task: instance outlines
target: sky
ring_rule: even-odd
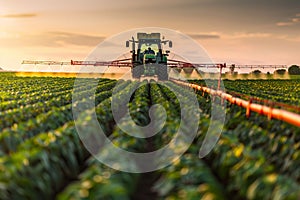
[[[53,60],[64,61],[85,59],[94,50],[97,45],[112,36],[131,29],[146,27],[160,27],[175,30],[191,37],[205,49],[214,62],[242,64],[284,64],[288,65],[296,64],[300,65],[300,0],[181,0],[154,0],[150,1],[120,0],[109,1],[105,0],[42,0],[0,0],[0,68],[15,70],[22,68],[21,60]],[[176,41],[172,42],[176,45]]]

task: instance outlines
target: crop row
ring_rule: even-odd
[[[3,112],[13,112],[12,108],[13,109],[17,109],[22,106],[23,107],[27,105],[31,105],[36,103],[38,102],[42,102],[50,100],[53,98],[65,95],[71,93],[72,93],[74,86],[70,86],[66,87],[65,85],[61,84],[60,85],[56,85],[56,88],[44,89],[39,92],[37,92],[35,96],[25,97],[20,97],[17,99],[12,100],[4,101],[0,103],[0,111]],[[88,85],[81,85],[77,84],[76,86],[77,86],[76,90],[78,91],[82,91],[91,89],[92,88]],[[103,84],[110,81],[108,80],[104,79],[99,81],[99,83],[102,82],[102,84]]]
[[[231,93],[232,92],[253,97],[258,97],[265,100],[275,102],[279,102],[293,105],[298,106],[300,103],[300,80],[297,79],[293,80],[233,80],[235,81],[229,80],[223,80],[224,88],[227,92]],[[213,80],[193,80],[190,82],[202,85],[207,85],[208,87],[217,88],[217,81]]]
[[[76,129],[73,122],[68,122],[63,126],[55,130],[48,132],[39,134],[27,140],[19,145],[16,152],[2,157],[0,165],[0,182],[2,183],[1,192],[1,199],[15,199],[22,198],[37,199],[42,196],[51,200],[57,192],[69,181],[76,178],[89,154],[83,146],[76,132]],[[107,110],[108,106],[103,107],[103,103],[109,102],[109,98],[101,103],[96,107],[96,111]],[[123,85],[128,85],[128,83],[124,81]],[[127,92],[126,87],[122,92]],[[106,95],[102,96],[105,100]]]
[[[1,76],[0,79],[1,83],[1,91],[0,95],[1,101],[17,100],[20,99],[33,97],[39,95],[43,93],[50,93],[57,90],[58,89],[63,89],[60,87],[68,88],[66,89],[70,89],[73,87],[74,83],[73,79],[67,78],[63,78],[59,79],[55,78],[29,78],[9,76],[5,77]]]
[[[237,198],[260,199],[296,199],[300,196],[297,188],[299,188],[299,172],[297,168],[299,153],[299,129],[288,124],[275,120],[270,122],[265,118],[254,113],[249,120],[245,117],[245,112],[235,105],[228,105],[227,112],[227,118],[223,132],[219,142],[208,157],[204,159],[220,180],[227,185],[226,193]],[[208,110],[209,104],[207,104],[207,100],[200,97],[202,93],[198,95],[200,107],[204,110]],[[201,120],[200,126],[204,133],[210,122],[207,118],[207,120]],[[198,147],[202,146],[203,135],[198,138]],[[196,150],[191,153],[197,153]]]
[[[63,95],[57,96],[52,98],[49,100],[40,101],[36,103],[18,107],[11,110],[7,110],[3,112],[0,113],[0,116],[2,120],[0,122],[0,126],[3,128],[9,127],[13,125],[15,123],[19,123],[35,117],[41,113],[45,113],[49,111],[55,107],[59,107],[67,105],[72,103],[72,97],[73,97],[71,92],[67,92]],[[85,91],[80,91],[76,93],[77,97],[79,95],[83,97],[87,96],[92,92],[89,90],[83,90]],[[112,81],[108,83],[113,87],[116,83]],[[102,84],[106,85],[107,83],[105,82]]]
[[[72,111],[72,104],[68,104],[68,105],[56,108],[52,108],[49,112],[40,114],[37,117],[24,122],[19,123],[11,128],[5,129],[1,132],[0,137],[0,153],[10,153],[16,150],[17,146],[27,139],[32,137],[39,133],[53,130],[61,126],[65,123],[73,120]],[[102,100],[111,96],[111,91],[104,91],[97,94],[95,98],[95,104],[98,105]],[[105,89],[109,90],[111,89],[111,85]]]
[[[248,81],[242,80],[235,81],[226,81],[224,82],[226,90],[239,92],[240,93],[260,97],[264,99],[267,99],[275,101],[298,105],[300,104],[300,80],[246,80]]]
[[[110,168],[99,162],[96,158],[93,157],[89,160],[87,169],[79,175],[79,180],[67,186],[63,192],[58,195],[58,199],[130,199],[136,190],[139,175],[122,172]],[[121,130],[117,128],[114,131],[114,126],[105,126],[105,124],[110,124],[114,121],[111,108],[111,100],[109,99],[103,103],[100,109],[96,109],[98,120],[104,131],[107,135],[111,135],[110,138],[116,146],[131,151],[142,150],[145,142],[141,144],[137,142],[139,140],[133,137],[129,137]],[[136,121],[141,124],[146,124],[144,120],[145,115],[144,110],[148,108],[146,105],[149,98],[144,98],[148,95],[147,89],[148,85],[144,85],[135,91],[133,99],[128,105]],[[126,99],[128,93],[124,93],[117,97],[115,96],[114,98]],[[127,125],[130,120],[126,119],[120,123]],[[94,133],[95,129],[88,129],[87,132]],[[129,164],[130,161],[124,158],[124,163]],[[137,117],[133,112],[142,112]],[[105,145],[101,148],[100,152],[106,150]],[[131,83],[133,89],[138,83]],[[130,164],[136,167],[135,163],[131,161]],[[112,157],[113,152],[109,152]],[[119,102],[122,104],[128,102]],[[142,99],[146,100],[145,103]]]

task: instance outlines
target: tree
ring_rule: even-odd
[[[233,74],[234,74],[235,66],[235,64],[232,64],[230,67],[230,73]]]
[[[275,71],[274,74],[278,74],[282,75],[286,73],[286,70],[284,69],[279,69]]]
[[[254,74],[259,74],[263,73],[259,70],[255,70],[250,73]]]
[[[289,67],[288,72],[290,75],[300,75],[300,67],[296,65],[293,65]]]

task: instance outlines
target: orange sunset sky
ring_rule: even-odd
[[[5,69],[16,70],[20,67],[21,60],[55,60],[64,61],[85,59],[88,54],[104,39],[129,29],[145,27],[159,27],[177,30],[190,36],[203,46],[214,61],[241,64],[300,64],[300,0],[294,0],[177,0],[153,0],[149,1],[119,0],[62,0],[0,0],[0,67]]]

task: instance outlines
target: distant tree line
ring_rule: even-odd
[[[293,65],[289,67],[288,72],[290,75],[300,75],[300,67],[296,65]]]
[[[289,67],[288,70],[288,74],[291,75],[300,75],[300,67],[296,65],[293,65]],[[279,69],[277,70],[273,73],[278,74],[282,75],[286,73],[286,70],[284,69]],[[259,70],[255,70],[250,73],[254,74],[258,74],[263,73]]]

